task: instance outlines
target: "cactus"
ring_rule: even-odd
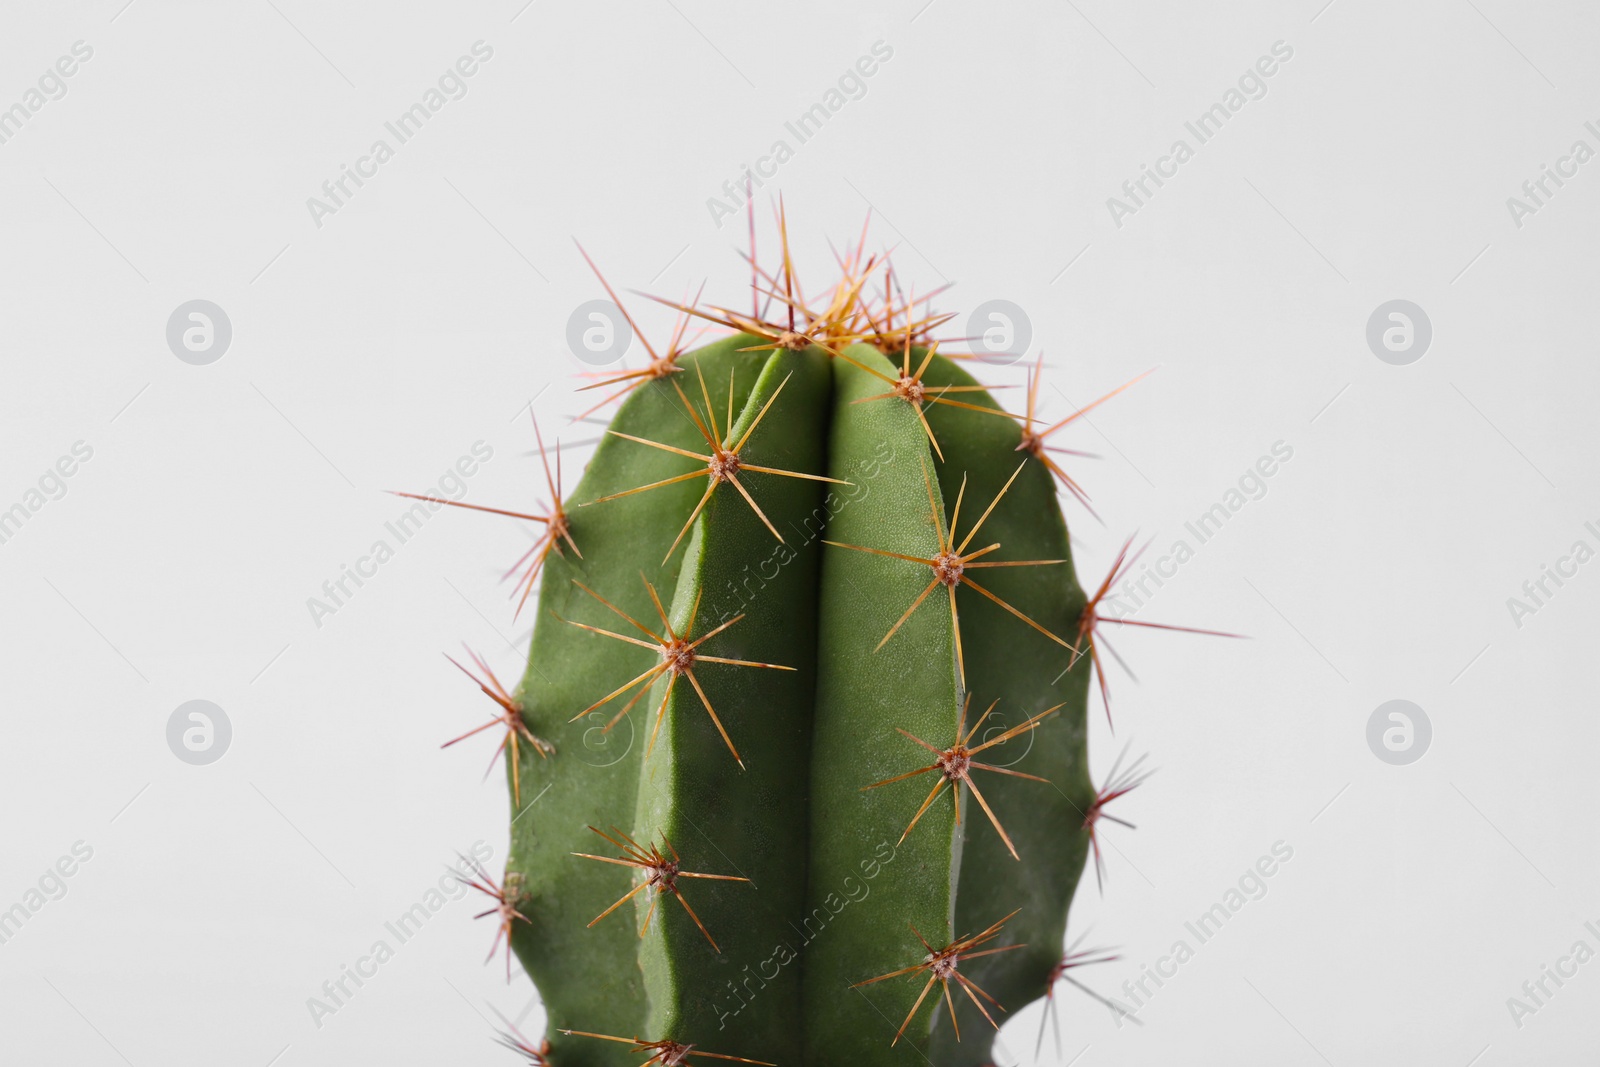
[[[539,1042],[505,1037],[533,1063],[563,1066],[729,1062],[818,1065],[984,1065],[1004,1013],[1051,994],[1072,968],[1114,957],[1065,945],[1068,909],[1091,851],[1104,806],[1144,780],[1136,762],[1097,792],[1088,775],[1085,714],[1107,622],[1102,606],[1129,553],[1091,599],[1077,582],[1057,485],[1087,503],[1046,440],[1078,415],[1046,428],[1035,416],[1040,368],[1030,378],[1026,414],[1011,415],[928,335],[948,319],[901,295],[889,264],[856,248],[822,302],[801,297],[784,234],[780,268],[767,273],[750,250],[752,311],[683,305],[671,343],[642,370],[613,373],[596,384],[621,404],[570,498],[544,463],[551,500],[541,513],[468,506],[543,524],[543,538],[510,570],[525,601],[543,569],[527,671],[513,695],[477,660],[474,678],[495,703],[512,794],[511,847],[503,885],[478,872],[477,884],[542,995],[550,1026]],[[708,319],[731,334],[690,352],[681,346],[690,317]]]

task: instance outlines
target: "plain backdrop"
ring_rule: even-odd
[[[573,247],[576,236],[619,286],[743,302],[742,224],[717,225],[706,202],[782,138],[795,150],[758,195],[784,194],[800,267],[820,279],[874,208],[871,248],[893,247],[902,277],[957,311],[997,298],[1022,307],[1050,367],[1043,414],[1060,416],[1152,366],[1158,372],[1060,437],[1104,524],[1069,502],[1082,581],[1093,584],[1135,530],[1161,553],[1281,441],[1293,455],[1140,609],[1139,618],[1244,632],[1250,641],[1129,632],[1117,646],[1139,681],[1114,669],[1118,734],[1091,708],[1093,772],[1101,778],[1124,742],[1149,751],[1159,774],[1119,805],[1138,830],[1108,829],[1107,886],[1080,889],[1071,926],[1122,954],[1083,980],[1117,998],[1184,938],[1196,951],[1123,1024],[1070,987],[1060,991],[1064,1048],[1033,1058],[1040,1008],[1015,1011],[1001,1034],[1000,1064],[1563,1064],[1592,1054],[1600,962],[1525,992],[1582,940],[1599,950],[1600,870],[1594,843],[1599,562],[1560,564],[1579,540],[1600,549],[1594,304],[1600,165],[1570,155],[1600,111],[1600,9],[1487,0],[979,4],[964,0],[741,4],[723,0],[314,4],[305,0],[8,2],[0,17],[0,105],[30,112],[0,148],[0,505],[30,512],[0,547],[5,723],[0,752],[0,906],[33,912],[0,948],[0,1061],[19,1064],[246,1065],[509,1063],[490,1043],[498,1013],[535,1033],[545,1018],[528,979],[482,962],[492,931],[453,901],[319,1027],[306,1005],[476,842],[503,861],[507,799],[486,740],[438,751],[489,708],[439,655],[467,640],[513,677],[528,636],[498,579],[531,530],[454,510],[434,517],[330,616],[307,608],[403,509],[384,489],[428,489],[479,441],[494,452],[469,481],[470,500],[525,507],[542,493],[525,408],[563,436],[569,488],[586,453],[566,324],[575,306],[604,295]],[[493,56],[335,212],[315,217],[307,205],[480,40]],[[168,748],[173,709],[197,698],[224,708],[233,734],[222,759],[194,767]],[[197,367],[168,348],[168,317],[196,298],[224,309],[233,337],[222,359]],[[1433,737],[1421,760],[1393,766],[1368,747],[1373,710],[1398,698],[1424,709]],[[1421,307],[1433,333],[1422,359],[1394,366],[1368,346],[1368,317],[1392,299]],[[1279,841],[1294,853],[1207,943],[1186,930]],[[804,145],[785,130],[880,41],[893,53]],[[1280,43],[1292,52],[1203,145],[1188,129]],[[1122,191],[1182,138],[1195,152],[1137,204]],[[634,300],[644,330],[661,339],[671,314]],[[58,483],[46,474],[79,443],[93,454]],[[93,52],[58,83],[47,73],[81,41]],[[1569,575],[1530,601],[1522,585],[1561,565]],[[1024,380],[1016,365],[985,372],[997,384]]]

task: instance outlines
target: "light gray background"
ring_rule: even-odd
[[[1116,678],[1118,737],[1093,708],[1096,776],[1129,738],[1161,771],[1118,808],[1139,830],[1109,829],[1107,891],[1080,890],[1072,925],[1124,954],[1083,977],[1116,996],[1279,839],[1293,859],[1124,1026],[1064,987],[1065,1063],[1497,1064],[1574,1062],[1593,1049],[1600,963],[1590,962],[1519,1028],[1505,1003],[1600,920],[1600,864],[1594,849],[1597,562],[1517,628],[1505,603],[1599,519],[1593,346],[1600,161],[1590,163],[1519,229],[1505,202],[1600,119],[1600,9],[1496,0],[971,4],[968,0],[752,5],[711,0],[362,4],[108,2],[3,7],[0,106],[10,106],[78,39],[95,55],[0,153],[3,397],[0,508],[11,506],[79,439],[94,455],[0,552],[6,727],[0,754],[0,909],[81,839],[94,855],[0,952],[0,1060],[89,1065],[511,1062],[489,1045],[494,1009],[536,1031],[544,1019],[528,980],[479,963],[492,931],[454,902],[319,1030],[305,1002],[435,881],[444,861],[480,838],[504,858],[506,787],[480,781],[491,741],[437,750],[489,708],[438,654],[467,639],[514,677],[528,619],[515,626],[497,574],[528,542],[514,522],[440,514],[320,629],[305,604],[403,510],[383,488],[426,488],[478,439],[495,451],[469,488],[474,501],[533,505],[538,486],[525,405],[554,430],[579,409],[563,331],[571,308],[602,294],[572,247],[576,235],[619,283],[673,295],[709,276],[712,294],[742,302],[741,226],[714,227],[704,203],[881,38],[894,56],[768,186],[785,194],[801,263],[819,278],[874,205],[874,238],[920,288],[958,280],[947,308],[1003,297],[1025,308],[1053,370],[1047,412],[1062,413],[1153,365],[1160,371],[1063,438],[1105,458],[1074,465],[1107,525],[1069,504],[1086,585],[1135,529],[1166,546],[1280,439],[1294,457],[1162,591],[1141,617],[1244,631],[1251,641],[1130,633],[1118,645],[1142,679]],[[305,203],[480,38],[494,59],[336,215],[314,226]],[[1114,226],[1105,203],[1281,39],[1294,57],[1139,213]],[[1395,697],[1416,701],[1433,722],[1432,749],[1410,767],[1380,763],[1364,740],[1372,709]],[[1363,340],[1371,310],[1399,297],[1426,309],[1435,339],[1420,363],[1387,366]],[[227,709],[233,747],[210,767],[180,763],[164,740],[171,710],[198,697]],[[163,339],[168,314],[201,297],[231,316],[232,348],[205,368],[179,362]],[[1037,1007],[1006,1024],[1002,1063],[1032,1063]],[[657,339],[671,316],[640,311]]]

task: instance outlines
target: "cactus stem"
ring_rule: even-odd
[[[951,747],[941,750],[897,726],[897,732],[936,755],[933,764],[863,787],[862,792],[936,771],[940,773],[940,778],[912,819],[898,843],[903,843],[917,823],[947,785],[952,787],[956,824],[960,825],[960,787],[964,783],[982,808],[1014,859],[1021,860],[1012,841],[971,777],[971,770],[978,769],[1049,784],[1048,779],[973,760],[973,756],[1033,729],[1044,719],[1064,705],[1059,703],[976,747],[970,744],[998,703],[996,698],[968,731],[964,729],[971,702],[971,694],[967,693],[957,726],[957,741]]]
[[[501,713],[486,723],[442,744],[440,748],[446,748],[499,724],[506,726],[506,733],[492,755],[489,767],[490,771],[508,746],[512,752],[509,760],[513,776],[513,789],[516,806],[520,809],[520,742],[525,739],[543,759],[555,751],[554,745],[534,735],[523,718],[521,707],[507,691],[481,656],[464,644],[467,654],[483,674],[481,678],[446,653],[446,658],[479,686],[480,690],[492,699],[501,709]]]
[[[558,1062],[680,1067],[769,1062],[700,1049],[697,1040],[782,1062],[873,1067],[907,1060],[991,1067],[1001,1013],[1078,981],[1104,955],[1065,936],[1067,909],[1099,844],[1100,816],[1128,826],[1109,802],[1144,781],[1146,764],[1121,759],[1101,790],[1090,777],[1084,714],[1099,639],[1122,610],[1130,545],[1087,612],[1059,497],[1082,494],[1074,438],[1110,397],[1052,413],[1041,388],[1043,361],[1025,364],[1028,411],[983,388],[960,360],[1002,363],[949,312],[890,265],[891,248],[869,250],[870,224],[837,246],[820,285],[800,274],[781,196],[773,206],[779,231],[756,245],[753,195],[749,197],[748,290],[724,299],[693,283],[656,295],[629,293],[630,309],[580,245],[623,330],[658,323],[635,357],[578,374],[598,450],[564,511],[512,511],[423,497],[533,522],[507,585],[541,586],[536,629],[522,685],[502,686],[478,656],[449,650],[497,705],[494,719],[461,736],[493,738],[511,771],[512,843],[501,885],[468,869],[501,926],[492,953],[508,934],[549,1008],[547,1030],[530,1041],[502,1017],[500,1042],[532,1067]],[[585,740],[648,731],[646,751],[630,761],[632,742],[573,767],[570,739],[527,762],[544,820],[521,819],[520,762],[535,733],[553,739],[564,716],[598,726]],[[839,924],[795,966],[733,974],[729,961],[756,961],[820,921]],[[867,904],[840,911],[835,887],[900,855]],[[959,1046],[963,995],[994,1030]],[[863,485],[865,472],[886,478],[848,508],[822,484]],[[698,701],[742,774],[730,777],[694,708]],[[670,839],[712,833],[684,860]],[[885,819],[903,826],[897,849],[881,839]],[[560,453],[545,474],[559,499]],[[1051,1022],[1080,1005],[1048,1001]],[[1002,847],[1019,865],[996,879]],[[1013,614],[1053,643],[1020,635]],[[875,864],[861,860],[861,842],[878,842]],[[916,456],[926,497],[905,463]],[[687,352],[697,332],[719,340]],[[755,676],[726,667],[794,671]]]
[[[664,833],[662,839],[672,857],[669,861],[652,842],[647,851],[630,836],[615,827],[611,829],[622,841],[590,825],[591,830],[624,853],[621,859],[578,853],[572,855],[631,868],[646,872],[646,879],[613,904],[588,924],[591,928],[640,892],[648,888],[654,889],[654,893],[640,935],[641,939],[647,933],[660,895],[669,892],[676,897],[715,950],[720,953],[719,947],[681,892],[676,883],[678,878],[691,878],[752,883],[744,877],[689,872],[681,870],[681,858]]]
[[[777,293],[774,282],[772,288],[758,289],[759,293],[786,305],[791,322],[789,329],[779,329],[771,344],[751,347],[740,351],[754,351],[784,348],[794,351],[802,350],[811,344],[825,346],[830,341],[841,345],[853,342],[861,335],[854,325],[863,315],[861,292],[876,264],[875,257],[867,260],[858,273],[849,268],[834,289],[828,305],[820,312],[814,312],[787,293]],[[796,309],[807,319],[803,330],[797,330],[792,321]],[[725,315],[733,316],[732,312],[719,308]]]
[[[765,313],[760,297],[765,294],[767,307],[775,299],[786,305],[789,318],[789,334],[795,334],[793,316],[796,309],[808,320],[804,334],[822,337],[817,343],[824,348],[829,340],[841,346],[866,337],[855,325],[863,320],[877,332],[868,299],[861,297],[862,289],[880,263],[887,269],[887,256],[866,256],[865,248],[871,220],[870,208],[865,217],[858,242],[853,252],[843,257],[833,249],[841,277],[835,285],[828,308],[820,313],[812,311],[799,296],[788,248],[786,221],[780,198],[778,218],[784,261],[781,280],[759,267],[756,257],[753,208],[749,211],[750,233],[750,253],[745,257],[751,266],[752,314],[757,323]],[[781,283],[784,292],[777,292]]]
[[[527,917],[517,911],[515,895],[510,892],[510,878],[503,887],[496,883],[483,867],[475,861],[463,855],[457,854],[462,864],[472,872],[471,876],[462,875],[459,871],[451,871],[459,880],[494,900],[494,906],[474,916],[480,918],[495,915],[500,919],[494,940],[485,962],[493,958],[503,942],[505,946],[507,984],[511,979],[511,933],[513,924],[517,919],[527,923]]]
[[[617,697],[636,687],[640,690],[606,725],[603,732],[609,732],[649,690],[655,679],[664,673],[671,673],[671,679],[659,705],[646,756],[650,755],[659,732],[669,698],[679,676],[687,676],[726,745],[743,770],[742,760],[693,672],[694,665],[698,662],[791,671],[796,667],[706,655],[697,651],[699,646],[742,620],[744,615],[735,616],[698,638],[691,641],[701,597],[695,598],[684,635],[676,634],[653,585],[640,574],[666,631],[665,637],[647,628],[575,578],[572,583],[654,640],[653,644],[628,636],[556,616],[559,620],[584,630],[657,651],[662,661],[569,719],[574,722]]]
[[[945,1002],[958,1042],[960,1038],[959,1026],[950,993],[950,980],[955,979],[968,997],[997,1031],[999,1026],[977,997],[981,996],[1000,1011],[1006,1010],[974,983],[959,972],[958,965],[961,960],[988,956],[1026,947],[1023,943],[975,952],[971,950],[992,940],[998,936],[1005,923],[1018,913],[1018,908],[978,935],[960,938],[940,949],[934,949],[915,927],[910,928],[928,952],[921,962],[899,970],[854,984],[852,989],[904,975],[927,971],[929,978],[896,1034],[891,1046],[897,1043],[936,981],[941,982]]]
[[[1154,769],[1143,769],[1147,754],[1139,756],[1124,768],[1122,764],[1129,747],[1126,743],[1113,765],[1104,785],[1098,788],[1082,823],[1089,834],[1097,880],[1097,887],[1103,893],[1103,880],[1104,864],[1097,832],[1098,821],[1103,818],[1130,829],[1137,829],[1135,824],[1105,812],[1105,806],[1143,784],[1154,773]]]
[[[1121,957],[1104,948],[1080,949],[1085,933],[1069,944],[1060,960],[1052,967],[1047,981],[1045,997],[1046,1004],[1043,1012],[1036,1046],[1035,1059],[1039,1057],[1047,1021],[1052,1027],[1058,1056],[1063,1052],[1060,1034],[1058,1006],[1054,998],[1057,982],[1067,982],[1119,1015],[1142,1026],[1142,1021],[1116,1002],[1097,993],[1070,975],[1070,971],[1085,966],[1116,961]]]
[[[728,308],[712,305],[709,310],[644,294],[650,299],[679,311],[738,332],[761,338],[767,343],[740,348],[740,352],[801,351],[814,344],[826,348],[830,343],[841,346],[850,343],[858,336],[852,325],[859,317],[859,294],[867,276],[865,272],[859,277],[846,276],[836,287],[827,307],[820,312],[812,310],[794,297],[777,291],[777,282],[760,270],[760,276],[768,281],[768,287],[753,286],[756,296],[764,295],[783,304],[787,312],[787,324],[770,322],[760,317],[750,317]],[[796,311],[806,320],[803,324],[794,322]],[[869,260],[863,271],[871,271],[874,262]]]
[[[1086,603],[1080,618],[1076,642],[1073,648],[1072,666],[1085,654],[1091,655],[1098,686],[1110,726],[1111,718],[1108,684],[1100,653],[1102,649],[1132,674],[1099,629],[1102,624],[1126,625],[1163,630],[1242,639],[1242,634],[1113,617],[1102,614],[1102,606],[1111,595],[1111,589],[1133,566],[1150,545],[1149,541],[1135,553],[1128,555],[1134,540],[1131,536],[1116,556],[1105,579]]]
[[[740,470],[845,485],[852,484],[839,479],[743,463],[740,453],[790,379],[786,377],[736,443],[732,442],[733,402],[733,380],[730,372],[727,424],[726,430],[718,429],[710,396],[697,364],[696,370],[706,407],[704,419],[676,382],[672,383],[695,426],[707,443],[711,454],[699,453],[613,430],[608,431],[610,435],[704,462],[707,470],[691,472],[592,500],[583,506],[602,503],[702,476],[708,479],[706,490],[667,552],[663,566],[682,541],[719,486],[725,482],[731,484],[780,543],[785,541],[737,476]]]
[[[1077,652],[1075,647],[976,582],[964,572],[970,569],[1064,564],[1065,560],[995,561],[974,562],[1003,546],[999,542],[970,553],[965,551],[980,528],[1013,483],[1025,464],[1025,460],[1017,468],[958,546],[953,543],[965,486],[965,477],[953,511],[950,530],[947,536],[939,508],[935,502],[927,467],[923,465],[923,474],[939,542],[939,551],[930,559],[829,540],[823,542],[829,545],[922,564],[932,568],[933,578],[874,649],[880,650],[905,623],[933,590],[941,583],[947,587],[954,626],[958,670],[965,685],[964,663],[955,590],[964,583],[1065,648]]]
[[[708,1058],[773,1067],[777,1066],[769,1062],[722,1054],[698,1051],[694,1045],[667,1040],[659,1041],[645,1041],[636,1037],[628,1038],[574,1030],[562,1029],[561,1033],[570,1036],[578,1036],[630,1044],[634,1053],[651,1052],[651,1056],[639,1067],[679,1067],[691,1058]]]
[[[563,540],[581,560],[582,554],[572,536],[569,517],[562,502],[561,460],[558,440],[556,452],[556,467],[553,475],[535,416],[533,425],[540,456],[552,502],[546,514],[525,513],[465,503],[433,495],[391,491],[391,495],[510,517],[545,524],[545,531],[525,553],[502,576],[503,581],[522,568],[524,572],[513,591],[520,587],[521,592],[516,611],[518,616],[529,596],[550,552],[564,553]]]

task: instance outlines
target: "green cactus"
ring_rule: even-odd
[[[551,1026],[540,1044],[508,1040],[535,1063],[572,1067],[714,1059],[801,1065],[987,1064],[993,1025],[1040,996],[1087,954],[1062,956],[1067,916],[1105,802],[1143,780],[1125,773],[1098,794],[1087,775],[1086,713],[1100,598],[1087,598],[1076,580],[1056,482],[1080,491],[1045,451],[1030,389],[1027,415],[1011,416],[955,361],[924,345],[937,317],[916,317],[920,301],[862,295],[888,268],[855,252],[820,311],[797,299],[786,246],[781,271],[752,274],[753,291],[782,291],[783,319],[683,307],[734,332],[696,351],[680,351],[683,328],[646,369],[609,378],[626,396],[572,496],[537,516],[547,533],[523,564],[524,598],[543,567],[527,671],[513,696],[488,677],[481,684],[501,704],[513,798],[510,857],[496,912],[543,998]]]

